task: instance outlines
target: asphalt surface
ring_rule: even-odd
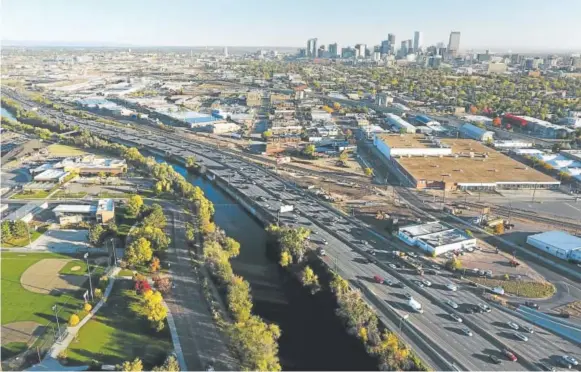
[[[323,206],[303,191],[296,190],[280,181],[269,172],[259,167],[220,153],[209,146],[175,138],[170,134],[161,136],[143,129],[137,130],[97,124],[58,113],[57,117],[61,120],[85,127],[98,134],[132,146],[138,145],[158,149],[160,154],[181,157],[195,155],[198,161],[217,175],[225,179],[263,209],[275,216],[280,204],[294,204],[301,213],[295,218],[283,214],[281,221],[291,225],[301,225],[314,230],[313,241],[320,237],[329,243],[323,247],[328,251],[325,259],[336,265],[342,276],[349,280],[371,281],[374,275],[390,278],[401,277],[405,280],[406,289],[399,289],[370,282],[370,287],[380,300],[385,302],[402,312],[411,314],[411,322],[434,343],[444,345],[456,363],[466,369],[475,370],[518,370],[529,369],[530,363],[547,362],[554,365],[559,356],[565,354],[581,357],[581,348],[550,333],[538,329],[526,342],[516,339],[503,325],[512,318],[506,313],[495,309],[489,314],[465,315],[488,333],[485,338],[473,330],[473,336],[468,336],[458,330],[460,326],[446,314],[452,310],[433,302],[408,280],[419,278],[409,270],[388,269],[382,264],[367,263],[360,250],[371,248],[384,252],[394,249],[389,242],[379,240],[376,234],[366,229],[362,230],[358,224]],[[484,302],[477,294],[461,286],[456,293],[435,286],[427,289],[441,301],[454,297],[461,306]],[[520,355],[526,358],[526,362],[511,363],[501,354],[498,347],[491,342],[491,338],[499,340]],[[411,313],[403,292],[409,292],[424,308],[424,314]],[[496,366],[487,359],[487,354],[495,354],[504,362]],[[439,285],[451,279],[434,277],[430,279]],[[525,324],[522,320],[516,319],[517,324]],[[387,255],[380,260],[387,262]],[[363,238],[368,244],[360,243]],[[261,196],[265,200],[256,200]]]

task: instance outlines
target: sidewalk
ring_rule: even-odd
[[[108,274],[109,279],[109,283],[104,293],[103,297],[95,307],[91,311],[77,326],[71,327],[67,327],[64,339],[58,340],[54,343],[41,363],[33,366],[28,371],[59,370],[87,370],[89,366],[73,367],[66,367],[61,365],[58,360],[58,356],[62,351],[66,350],[80,330],[95,314],[106,302],[112,290],[115,280],[116,275],[120,271],[120,267],[113,267]]]

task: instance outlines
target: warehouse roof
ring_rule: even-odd
[[[9,214],[4,220],[11,221],[17,221],[23,218],[29,214],[35,212],[39,208],[46,208],[47,206],[46,202],[31,202],[22,206],[18,209]]]
[[[576,250],[581,249],[581,238],[574,236],[562,231],[548,231],[540,234],[532,235],[527,238],[528,243],[529,239],[544,244],[554,246],[562,250],[569,252]]]
[[[416,237],[435,233],[451,229],[452,228],[442,224],[438,221],[433,222],[422,224],[411,225],[405,226],[400,228],[399,231],[402,232],[411,237]]]
[[[61,177],[66,175],[70,172],[66,172],[58,169],[48,169],[39,174],[34,177],[35,180],[56,180]]]
[[[53,211],[55,213],[75,213],[88,214],[96,212],[98,206],[94,205],[73,205],[61,204],[54,208]]]

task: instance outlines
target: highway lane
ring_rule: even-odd
[[[176,141],[156,135],[147,135],[147,139],[142,139],[144,132],[123,128],[106,129],[107,126],[101,125],[87,124],[95,131],[104,135],[114,137],[120,137],[129,141],[134,141],[138,140],[149,145],[158,145],[173,152],[174,145],[180,147],[179,155],[187,150],[193,152],[203,161],[211,160],[219,162],[221,157],[209,154],[214,150],[206,146],[183,141]],[[321,233],[331,239],[331,235],[324,230],[332,231],[347,241],[355,241],[361,239],[352,235],[353,230],[359,229],[356,225],[347,226],[350,222],[339,217],[337,213],[327,210],[309,197],[299,193],[297,194],[306,202],[301,204],[301,208],[306,208],[306,213],[312,213],[314,217],[308,221],[300,219],[309,228],[313,223],[325,218],[336,217],[344,221],[335,225],[326,225],[321,227]],[[256,177],[252,178],[258,185],[249,184],[247,189],[240,190],[252,198],[261,195],[265,197],[269,196],[276,187],[282,187],[282,183],[260,168],[242,161],[235,161],[230,157],[225,157],[224,167],[239,170],[243,163],[245,167],[255,168]],[[369,277],[369,270],[366,265],[367,272],[352,262],[348,263],[343,258],[340,263],[354,271],[357,266],[357,275]],[[332,246],[342,252],[339,258],[351,251],[350,247],[338,242]],[[297,193],[287,186],[287,191],[277,192],[284,198],[295,199]],[[425,325],[426,329],[438,323],[438,319],[430,320],[429,325]],[[419,301],[430,302],[422,296],[417,294]],[[384,271],[377,268],[372,269],[387,276]],[[233,178],[237,181],[243,177],[236,174]],[[124,132],[123,136],[119,136],[119,131]],[[516,342],[506,341],[511,345]]]

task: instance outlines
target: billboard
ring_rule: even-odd
[[[277,165],[286,164],[284,163],[289,163],[291,162],[291,158],[287,156],[288,157],[279,157],[276,159]]]
[[[289,212],[294,210],[294,209],[293,205],[281,205],[279,211],[281,213]]]

